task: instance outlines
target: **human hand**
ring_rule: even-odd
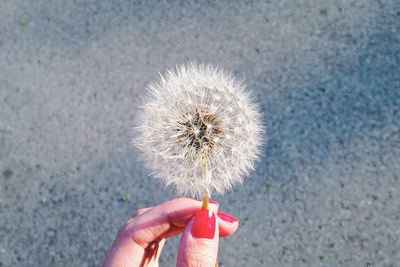
[[[183,233],[182,237],[179,244],[176,266],[183,267],[201,266],[208,267],[214,267],[217,259],[219,237],[224,237],[233,234],[239,226],[239,221],[228,214],[222,212],[218,212],[218,204],[210,201],[209,210],[201,210],[201,201],[185,198],[178,198],[166,202],[156,207],[139,209],[133,215],[120,229],[112,247],[108,252],[103,267],[157,267],[159,258],[166,239],[169,237]]]
[[[157,267],[160,255],[166,239],[169,237],[183,233],[179,246],[176,266],[181,267],[214,267],[217,259],[218,245],[219,237],[227,236],[232,234],[237,230],[239,223],[237,219],[225,213],[218,212],[218,204],[210,201],[209,210],[201,209],[201,201],[185,198],[179,198],[164,203],[155,207],[139,209],[121,228],[113,245],[107,254],[103,267]]]

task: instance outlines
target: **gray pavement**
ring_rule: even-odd
[[[241,226],[235,235],[221,241],[219,260],[222,266],[400,266],[400,1],[323,1],[200,1],[196,4],[173,1],[117,1],[99,0],[65,1],[43,0],[39,1],[1,0],[0,9],[0,266],[99,266],[120,225],[137,208],[154,205],[176,196],[172,191],[164,191],[135,160],[136,153],[129,143],[133,118],[147,85],[166,69],[190,60],[218,64],[244,78],[262,106],[268,128],[268,143],[256,170],[246,182],[225,195],[216,197],[223,209],[241,218]],[[167,242],[160,266],[174,266],[178,237]]]

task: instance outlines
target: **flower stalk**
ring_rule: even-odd
[[[202,154],[201,157],[201,166],[202,178],[204,179],[208,179],[208,177],[210,174],[208,172],[206,155]],[[205,191],[203,195],[202,209],[207,209],[208,211],[209,205],[209,199],[210,197],[209,192]]]

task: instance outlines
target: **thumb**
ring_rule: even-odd
[[[207,209],[202,209],[196,213],[186,227],[181,239],[179,246],[177,258],[177,267],[214,267],[216,263],[218,251],[219,236],[218,221],[214,212]]]

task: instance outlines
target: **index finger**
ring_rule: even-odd
[[[201,208],[201,201],[185,198],[180,198],[168,201],[147,211],[131,220],[129,220],[127,224],[123,226],[122,232],[125,236],[130,238],[138,245],[144,248],[150,243],[154,241],[162,238],[170,232],[176,229],[184,228],[193,215]],[[210,203],[210,209],[216,213],[218,209],[218,205],[214,203]]]

